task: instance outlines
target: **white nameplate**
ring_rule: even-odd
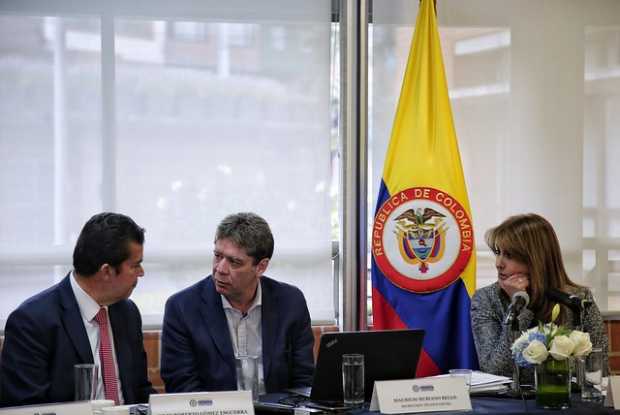
[[[428,378],[387,381],[376,381],[373,390],[370,410],[377,410],[384,414],[416,413],[418,412],[472,410],[471,401],[464,377],[445,377],[435,378]]]
[[[72,402],[44,405],[31,405],[15,407],[3,408],[0,411],[4,415],[79,415],[90,414],[92,413],[92,409],[90,401],[81,401],[79,402]]]
[[[151,394],[149,401],[151,415],[186,415],[190,414],[211,415],[254,415],[254,409],[252,400],[251,391],[225,391],[223,392],[207,392],[164,394]]]

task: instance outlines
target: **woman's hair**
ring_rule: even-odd
[[[549,289],[573,292],[580,286],[570,280],[563,264],[559,242],[555,232],[550,223],[540,215],[531,213],[511,216],[498,226],[487,231],[485,237],[487,244],[497,254],[501,254],[524,264],[528,267],[530,276],[529,291],[531,308],[539,320],[545,322],[549,321],[551,316],[551,310],[555,303],[547,300],[546,295]],[[560,322],[564,322],[565,314],[563,310],[560,315]]]

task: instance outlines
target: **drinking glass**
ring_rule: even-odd
[[[602,397],[601,386],[602,388],[603,356],[602,349],[598,348],[593,348],[590,354],[583,357],[584,361],[584,377],[581,389],[581,397],[582,401],[601,401]]]
[[[78,364],[74,365],[74,380],[75,384],[74,391],[74,400],[77,401],[91,400],[95,399],[98,376],[98,365],[90,363],[86,363],[84,364]]]
[[[360,354],[343,354],[342,359],[343,391],[344,405],[363,405],[365,392],[364,387],[364,355]]]
[[[468,392],[470,390],[471,384],[472,370],[470,369],[450,369],[449,372],[450,375],[453,376],[463,377],[465,381]]]
[[[258,356],[238,355],[235,358],[237,381],[237,390],[248,390],[252,392],[252,400],[257,402],[259,394],[258,371]]]

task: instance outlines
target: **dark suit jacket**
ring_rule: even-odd
[[[161,375],[165,383],[167,392],[177,392],[231,390],[237,389],[233,347],[220,295],[216,292],[213,280],[211,276],[172,296],[166,303],[162,336]],[[266,392],[282,391],[288,387],[311,386],[314,367],[312,350],[314,342],[309,314],[303,294],[297,288],[263,276],[260,280],[262,292],[262,334],[263,366]]]
[[[79,363],[93,363],[92,353],[77,301],[73,293],[69,275],[58,284],[27,300],[11,313],[6,324],[4,345],[0,362],[0,406],[73,401],[74,395],[73,366]],[[147,376],[146,355],[143,344],[141,316],[135,304],[129,300],[123,300],[108,307],[114,339],[116,354],[124,399],[126,404],[147,402],[150,393],[155,393]]]

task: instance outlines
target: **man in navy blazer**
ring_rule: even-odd
[[[237,355],[258,357],[258,393],[282,391],[287,388],[311,385],[314,367],[312,350],[314,342],[309,314],[304,296],[298,288],[263,276],[273,252],[273,237],[266,221],[254,213],[238,213],[225,218],[218,226],[215,239],[213,273],[196,284],[172,296],[166,303],[162,336],[161,376],[168,392],[237,390],[238,382],[235,361]],[[240,376],[249,375],[244,367]]]
[[[155,393],[147,376],[146,355],[143,344],[141,316],[135,304],[127,299],[143,273],[142,264],[144,231],[127,216],[111,213],[94,215],[84,226],[76,244],[73,257],[74,269],[58,284],[28,299],[12,312],[6,323],[4,345],[0,362],[0,406],[70,401],[74,400],[74,365],[80,363],[96,363],[102,368],[100,326],[88,313],[95,314],[102,309],[107,310],[110,337],[108,344],[113,344],[110,372],[115,374],[116,393],[109,394],[100,369],[96,398],[108,398],[124,404],[147,402],[150,393]]]

